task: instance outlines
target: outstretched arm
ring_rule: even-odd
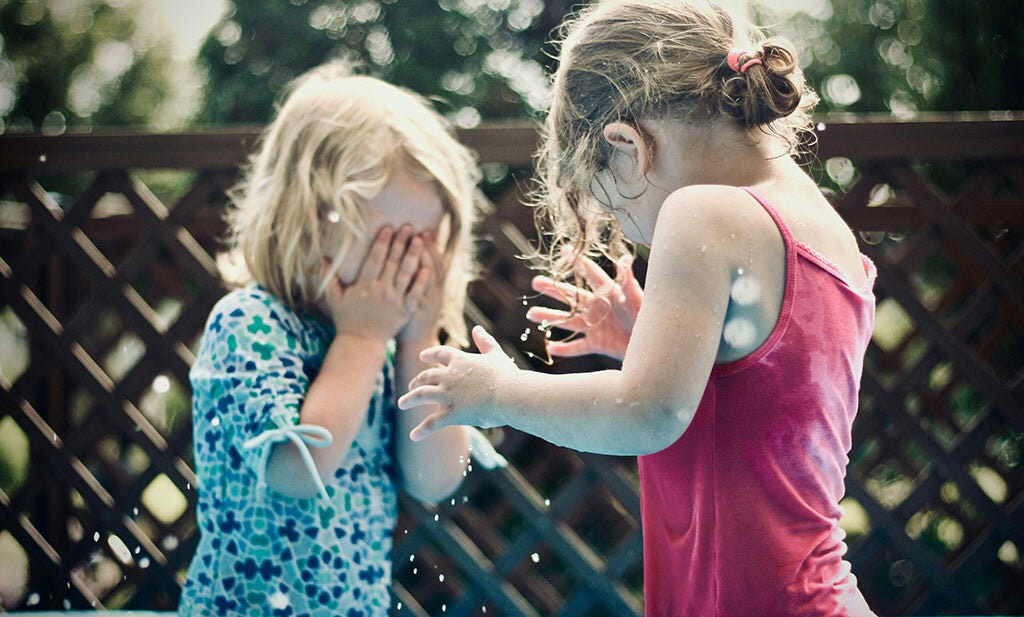
[[[411,434],[417,440],[446,425],[469,424],[486,427],[508,425],[577,450],[610,454],[644,454],[660,450],[674,442],[689,425],[703,395],[718,349],[736,254],[731,247],[705,239],[736,236],[738,243],[746,238],[741,217],[727,213],[730,208],[704,208],[702,203],[670,197],[662,210],[655,233],[645,295],[621,370],[584,374],[552,375],[518,371],[489,335],[478,327],[472,334],[482,354],[470,354],[442,346],[424,351],[420,358],[442,366],[424,371],[410,385],[412,390],[398,401],[402,409],[439,403],[443,410],[433,413]]]

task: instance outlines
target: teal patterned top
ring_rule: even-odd
[[[315,446],[326,436],[323,428],[298,424],[304,395],[319,371],[334,334],[333,324],[325,319],[289,309],[263,288],[252,285],[230,292],[216,304],[208,320],[191,374],[195,463],[199,480],[197,516],[200,537],[178,608],[181,615],[366,616],[386,615],[390,604],[391,554],[397,507],[391,428],[394,417],[394,353],[391,347],[364,422],[344,462],[313,499],[290,498],[266,486],[263,477],[271,447],[286,440]]]

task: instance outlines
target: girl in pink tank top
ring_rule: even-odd
[[[605,354],[622,360],[621,369],[581,374],[542,374],[517,369],[493,338],[478,326],[472,331],[479,355],[441,346],[425,350],[420,358],[435,365],[417,375],[399,408],[429,407],[430,415],[409,434],[416,441],[448,425],[510,426],[580,451],[639,456],[644,546],[646,614],[653,616],[792,617],[796,616],[872,616],[845,561],[840,508],[864,354],[874,324],[873,265],[859,253],[853,235],[792,157],[817,99],[805,86],[791,43],[770,38],[719,6],[697,0],[613,0],[589,6],[566,25],[538,164],[541,187],[534,197],[551,275],[534,278],[534,289],[569,306],[569,311],[533,306],[528,318],[574,335],[548,344],[551,355]],[[638,244],[650,247],[646,285],[643,290],[631,274],[632,249]],[[600,254],[617,266],[614,280],[591,259]]]

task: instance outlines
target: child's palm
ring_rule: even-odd
[[[633,327],[643,299],[643,292],[632,273],[632,260],[627,258],[617,264],[616,279],[612,279],[592,260],[584,258],[581,263],[582,274],[591,291],[539,276],[534,278],[533,286],[536,291],[574,307],[574,311],[563,311],[534,306],[527,312],[528,319],[578,333],[583,336],[572,340],[549,342],[547,348],[550,355],[568,357],[597,353],[621,359],[625,354]]]
[[[424,242],[418,238],[409,239],[410,232],[403,228],[392,238],[391,230],[382,230],[374,242],[357,278],[351,285],[343,286],[336,277],[327,287],[327,301],[337,332],[386,339],[393,337],[409,320],[419,306],[428,285],[428,274],[420,271],[419,264]]]

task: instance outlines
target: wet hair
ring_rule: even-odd
[[[555,278],[579,280],[573,266],[584,255],[616,259],[631,250],[611,212],[601,206],[602,196],[592,194],[595,176],[606,167],[612,151],[602,132],[610,122],[628,122],[647,138],[641,120],[672,119],[698,127],[727,122],[780,137],[794,155],[810,129],[810,112],[818,98],[806,88],[793,45],[782,38],[768,38],[744,19],[715,4],[698,0],[610,0],[589,6],[562,25],[558,68],[553,77],[552,103],[542,131],[542,144],[536,158],[538,181],[532,200],[547,249],[539,255]],[[748,50],[740,61],[747,66],[743,73],[727,66],[726,55],[734,49]]]
[[[267,127],[240,183],[229,192],[232,204],[228,217],[229,245],[241,254],[250,278],[294,309],[314,309],[322,298],[330,276],[334,276],[345,258],[363,258],[349,254],[357,239],[377,233],[367,227],[366,201],[377,195],[400,168],[437,185],[451,229],[444,253],[448,265],[440,323],[454,343],[466,344],[466,329],[463,315],[467,284],[478,270],[472,252],[472,229],[479,214],[486,209],[486,200],[477,187],[481,174],[474,154],[457,141],[449,125],[422,96],[372,77],[353,74],[351,63],[339,60],[316,67],[290,83],[273,122]],[[333,269],[325,278],[321,266],[324,256],[333,260]]]

